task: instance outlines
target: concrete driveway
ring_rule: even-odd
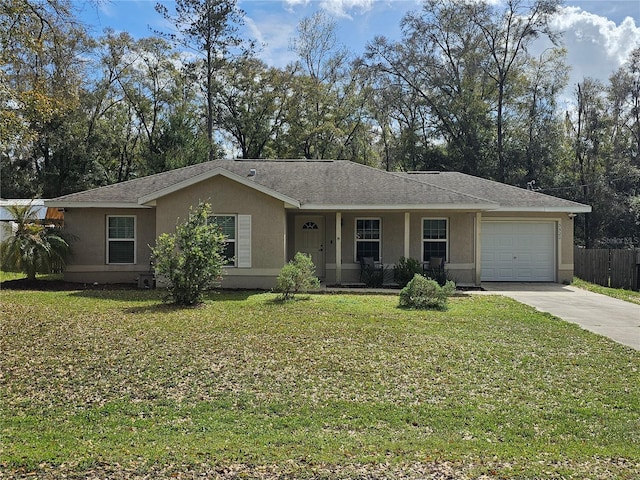
[[[542,311],[547,312],[562,319],[579,325],[583,328],[593,332],[610,338],[617,342],[631,347],[640,351],[640,305],[634,304],[570,286],[558,284],[544,283],[513,283],[483,282],[484,293],[504,295]]]

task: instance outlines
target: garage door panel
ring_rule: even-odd
[[[531,263],[535,265],[541,265],[547,267],[545,266],[553,265],[554,257],[549,255],[543,254],[539,254],[537,255],[533,255],[531,259]]]
[[[499,222],[487,221],[482,223],[482,248],[481,257],[482,281],[555,281],[555,222]]]
[[[506,264],[511,265],[513,262],[513,257],[512,253],[508,252],[497,252],[494,256],[496,262],[502,264]],[[497,247],[500,248],[502,247]]]
[[[516,270],[513,275],[520,279],[518,280],[521,281],[531,281],[532,278],[536,278],[535,277],[533,273],[532,270],[528,269],[516,269]]]
[[[495,245],[500,248],[505,248],[512,249],[514,246],[514,240],[511,238],[501,238],[499,237],[495,239],[494,244]]]
[[[504,268],[497,268],[496,271],[498,278],[503,278],[510,277],[515,274],[514,273],[513,268],[506,268],[502,267]]]
[[[486,259],[489,264],[493,264],[497,262],[495,255],[492,253],[487,253]]]
[[[527,265],[533,265],[535,262],[534,255],[530,254],[528,254],[520,253],[518,257],[514,259],[514,263],[518,264]]]

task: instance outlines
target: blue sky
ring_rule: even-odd
[[[246,12],[245,23],[246,35],[265,45],[259,55],[268,64],[282,67],[295,58],[289,47],[299,21],[322,8],[336,19],[340,41],[358,54],[364,50],[366,43],[379,34],[396,40],[400,35],[400,21],[403,15],[409,11],[419,9],[421,3],[417,0],[238,0],[238,5]],[[620,66],[634,46],[640,46],[640,0],[565,0],[564,7],[553,23],[556,29],[564,31],[564,41],[568,52],[567,61],[572,67],[569,88],[586,76],[597,78],[605,81],[611,73]],[[127,31],[135,37],[140,38],[151,35],[153,29],[167,31],[171,28],[154,9],[156,0],[100,0],[98,4],[76,0],[75,4],[81,12],[81,18],[97,36],[106,28],[110,27],[117,31]],[[172,1],[162,1],[170,10]]]

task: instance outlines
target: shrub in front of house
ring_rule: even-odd
[[[398,285],[401,288],[405,287],[416,274],[421,274],[423,270],[420,262],[416,259],[404,257],[400,257],[400,258],[394,269],[394,280]]]
[[[453,295],[456,289],[454,281],[447,281],[444,286],[440,286],[437,281],[427,278],[417,273],[400,292],[399,306],[405,308],[428,309],[438,309],[443,310],[447,308],[447,301],[449,296]]]
[[[378,288],[382,287],[384,282],[385,273],[389,267],[383,266],[380,268],[374,268],[367,266],[365,266],[362,271],[361,276],[362,281],[366,287],[371,288]]]
[[[281,298],[284,300],[294,299],[295,294],[306,292],[312,289],[320,287],[320,281],[315,275],[315,266],[310,256],[301,252],[297,252],[294,258],[283,267],[277,279],[275,291],[281,293]]]
[[[156,273],[161,280],[166,282],[170,297],[175,304],[183,306],[195,305],[202,302],[204,292],[216,286],[222,276],[225,259],[223,255],[225,237],[217,225],[209,221],[211,214],[211,205],[207,203],[201,203],[195,208],[191,208],[188,219],[182,223],[177,225],[175,234],[162,233],[156,240],[156,245],[152,250]]]
[[[435,281],[441,286],[445,286],[447,282],[450,282],[447,271],[443,269],[429,269],[422,275],[427,278]]]

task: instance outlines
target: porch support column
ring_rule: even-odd
[[[335,233],[336,231],[335,246],[336,249],[335,254],[335,260],[336,264],[335,279],[337,285],[341,284],[342,278],[342,242],[341,238],[342,236],[342,216],[341,212],[336,212],[335,219]]]
[[[404,218],[404,257],[408,259],[410,256],[410,213],[405,211]]]
[[[475,242],[475,282],[476,286],[480,286],[481,282],[481,236],[482,212],[476,212],[475,225],[475,231],[476,235]]]

